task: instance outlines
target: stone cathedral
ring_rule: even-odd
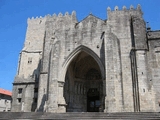
[[[50,15],[43,17],[32,18],[27,20],[28,25],[26,35],[24,46],[20,53],[17,73],[13,85],[12,107],[11,111],[16,112],[22,111],[25,112],[51,112],[55,113],[72,112],[153,112],[160,111],[159,102],[160,104],[160,31],[158,30],[152,31],[150,27],[146,25],[140,5],[135,8],[131,5],[129,9],[124,6],[121,10],[116,6],[113,11],[108,6],[107,11],[107,19],[103,20],[91,14],[79,22],[76,17],[76,13],[74,10],[70,15],[67,11],[64,15],[62,13]]]

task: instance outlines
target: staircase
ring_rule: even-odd
[[[54,120],[52,119],[61,120],[92,120],[90,119],[97,120],[106,120],[104,119],[111,120],[160,120],[160,113],[152,112],[136,112],[138,113],[132,112],[114,113],[110,113],[92,112],[79,112],[73,113],[75,112],[67,113],[52,113],[34,112],[0,112],[0,119],[33,119],[47,119]]]

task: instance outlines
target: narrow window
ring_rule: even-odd
[[[32,64],[32,58],[30,56],[28,59],[28,64]]]
[[[17,98],[18,103],[21,103],[21,98]]]
[[[21,94],[22,92],[22,88],[19,88],[18,90],[18,94]]]
[[[145,89],[143,89],[143,92],[145,92]]]

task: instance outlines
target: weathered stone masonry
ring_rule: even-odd
[[[146,28],[146,24],[142,16],[143,14],[139,4],[136,9],[132,6],[128,9],[124,6],[120,11],[117,6],[112,11],[108,6],[107,11],[108,20],[103,20],[91,14],[78,23],[75,11],[70,14],[67,11],[64,16],[60,12],[57,17],[56,13],[52,16],[48,15],[44,17],[34,18],[28,19],[28,24],[25,43],[20,55],[18,69],[13,85],[12,111],[16,112],[21,111],[27,112],[31,111],[52,112],[56,113],[63,112],[140,112],[159,111],[159,106],[158,102],[160,99],[160,54],[160,31],[152,31],[148,28]]]

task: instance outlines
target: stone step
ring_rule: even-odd
[[[80,113],[82,112],[74,113],[52,113],[34,112],[0,112],[0,119],[50,119],[67,120],[89,120],[93,119],[98,120],[103,120],[105,119],[110,120],[108,119],[115,120],[124,120],[122,119],[129,120],[147,120],[160,120],[160,113],[148,112],[141,112],[137,113],[133,112],[109,113],[102,113],[86,112]]]

